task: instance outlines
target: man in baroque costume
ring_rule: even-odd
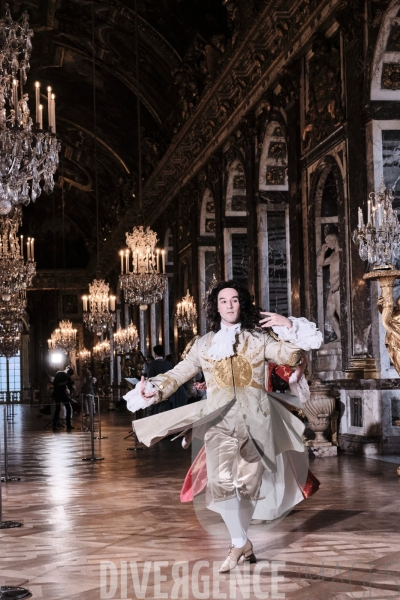
[[[219,512],[228,529],[232,541],[227,558],[220,568],[220,572],[230,571],[242,560],[256,561],[252,544],[246,535],[252,518],[275,519],[288,511],[304,497],[299,495],[300,477],[306,482],[308,470],[307,455],[301,437],[304,430],[304,425],[266,390],[265,361],[288,365],[296,371],[295,378],[304,379],[302,366],[304,351],[319,348],[323,337],[314,324],[303,318],[286,317],[270,312],[260,313],[253,303],[253,298],[247,289],[233,280],[217,283],[208,295],[206,310],[208,320],[212,323],[212,331],[195,341],[185,358],[172,370],[143,382],[125,396],[129,410],[134,412],[151,404],[164,401],[183,384],[202,370],[207,384],[207,399],[157,415],[134,421],[133,426],[140,441],[149,446],[172,433],[189,430],[194,437],[204,437],[207,474],[206,502],[209,509]]]

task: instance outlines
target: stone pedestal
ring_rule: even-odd
[[[303,405],[303,410],[308,420],[308,426],[315,434],[315,439],[307,441],[307,445],[312,451],[315,457],[335,456],[337,453],[337,447],[333,445],[332,441],[328,440],[325,433],[329,427],[331,418],[334,412],[335,408],[337,393],[334,388],[320,381],[314,381],[310,388],[310,400]]]

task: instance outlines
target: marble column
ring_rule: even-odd
[[[151,343],[150,354],[153,355],[153,347],[158,344],[157,336],[156,317],[156,305],[151,303],[150,308],[150,337]]]
[[[29,333],[22,333],[21,338],[21,395],[22,393],[21,399],[22,401],[31,400],[30,396],[29,357]]]
[[[121,383],[122,374],[121,369],[121,356],[117,355],[116,358],[116,382],[119,387]],[[121,324],[121,309],[117,307],[116,314],[116,329],[117,331]],[[119,400],[120,394],[120,390],[118,386],[118,400]]]
[[[115,408],[113,403],[114,389],[114,383],[115,385],[114,376],[115,371],[114,366],[114,359],[115,361],[114,352],[114,344],[113,331],[113,327],[111,324],[109,327],[110,355],[110,393],[109,410],[113,410]]]
[[[256,137],[255,120],[254,115],[247,115],[245,125],[247,134],[245,137],[245,158],[244,165],[246,184],[247,222],[248,252],[248,285],[250,293],[254,295],[256,303],[260,296],[260,287],[258,265],[258,248],[254,242],[257,238],[258,229],[257,224],[258,183],[258,176],[255,158],[255,147]]]
[[[347,102],[346,101],[347,150],[348,196],[352,201],[348,203],[348,212],[344,217],[348,230],[345,235],[350,239],[350,232],[356,227],[358,219],[357,211],[359,206],[363,208],[365,216],[368,194],[372,190],[368,189],[367,180],[367,170],[365,166],[365,160],[360,162],[360,157],[366,157],[365,117],[362,106],[364,79],[364,72],[359,65],[363,58],[363,41],[358,36],[344,50],[345,81]],[[342,345],[344,357],[345,367],[352,366],[351,359],[357,355],[371,353],[373,349],[369,338],[366,348],[363,341],[366,333],[366,329],[371,323],[371,310],[370,287],[362,278],[366,270],[366,265],[359,257],[356,245],[350,241],[349,279],[351,283],[352,293],[342,301],[342,317],[348,325],[348,344]],[[343,332],[344,338],[347,332]]]
[[[144,311],[140,310],[139,313],[139,325],[140,349],[144,356],[146,356],[146,341],[145,322],[145,318]]]
[[[168,278],[168,286],[165,295],[163,299],[163,307],[162,305],[163,311],[163,342],[165,354],[170,354],[170,343],[169,320],[169,294],[170,278]]]
[[[299,103],[296,99],[286,107],[287,122],[286,133],[288,141],[287,149],[288,153],[288,169],[289,223],[290,247],[291,301],[292,315],[298,317],[303,316],[305,311],[304,282],[303,271],[304,273],[304,257],[302,239],[303,234],[302,227],[301,177],[298,158],[301,154],[301,145],[299,127],[300,112]]]
[[[224,265],[225,260],[224,255],[224,239],[223,235],[224,227],[224,197],[223,166],[222,155],[219,156],[220,162],[220,172],[214,184],[214,194],[215,216],[215,236],[216,258],[216,270],[215,274],[218,281],[223,280],[226,276]]]
[[[268,266],[268,231],[267,222],[268,216],[267,205],[259,203],[257,207],[257,216],[258,228],[257,235],[258,245],[259,293],[259,305],[265,310],[269,310],[269,289]]]

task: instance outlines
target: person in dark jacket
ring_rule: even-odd
[[[55,412],[53,418],[53,430],[57,430],[61,405],[61,401],[66,406],[66,427],[68,431],[75,429],[71,423],[72,410],[71,403],[71,395],[73,388],[72,375],[74,374],[74,370],[67,366],[64,371],[58,371],[54,377],[53,386],[53,392],[52,396],[56,404]]]
[[[164,348],[160,345],[156,345],[153,349],[155,359],[148,364],[147,373],[147,377],[154,377],[160,374],[163,374],[173,368],[172,363],[164,359]],[[187,401],[187,393],[184,386],[180,386],[175,393],[171,395],[168,402],[161,403],[151,407],[150,414],[154,414],[186,405]]]

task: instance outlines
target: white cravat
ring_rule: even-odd
[[[221,323],[221,328],[215,335],[212,341],[212,343],[207,353],[209,357],[216,361],[219,361],[234,355],[234,346],[236,339],[236,335],[241,331],[241,324],[239,323],[229,326],[225,325]]]

